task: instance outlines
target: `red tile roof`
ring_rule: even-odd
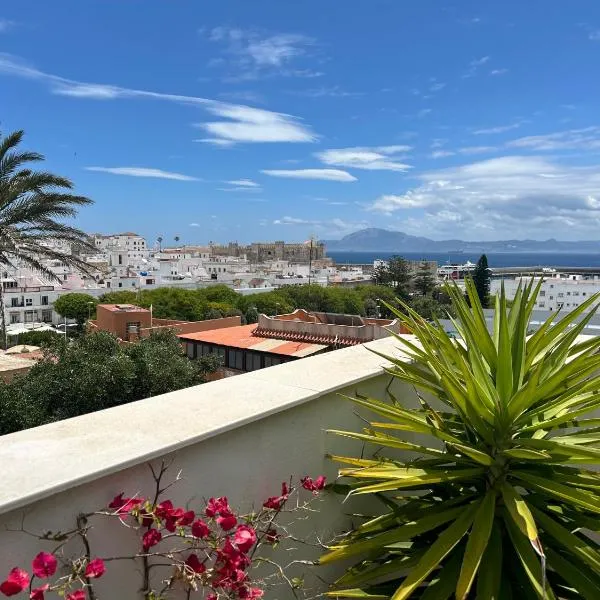
[[[291,356],[304,356],[316,353],[327,348],[328,345],[282,340],[276,338],[260,337],[253,334],[257,328],[256,324],[218,329],[194,333],[182,334],[178,336],[181,340],[201,342],[242,349],[250,349],[275,354]]]

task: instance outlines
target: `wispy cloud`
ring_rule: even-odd
[[[512,130],[520,128],[523,123],[522,121],[506,125],[499,126],[493,127],[480,129],[473,131],[474,135],[499,134]]]
[[[300,169],[298,170],[262,170],[261,173],[271,176],[284,178],[303,179],[310,179],[344,182],[352,182],[358,179],[346,171],[334,169]]]
[[[85,167],[85,170],[90,171],[106,173],[117,175],[148,178],[157,178],[182,181],[202,181],[198,178],[174,172],[166,171],[158,169],[141,167],[104,167],[92,166],[90,167]]]
[[[249,30],[238,28],[220,26],[209,30],[201,30],[208,40],[222,45],[225,55],[230,58],[222,62],[230,68],[234,68],[236,72],[226,78],[231,81],[252,80],[267,76],[275,75],[301,77],[315,77],[323,74],[306,68],[292,67],[292,63],[308,55],[315,44],[314,38],[299,34],[282,33],[270,35],[256,30]]]
[[[320,87],[303,90],[292,90],[288,92],[289,94],[314,98],[331,97],[335,98],[364,96],[364,92],[355,92],[347,91],[338,86],[329,86],[331,87],[322,86]]]
[[[257,183],[252,180],[248,179],[241,179],[237,180],[231,180],[224,182],[233,186],[251,188],[261,188],[260,184]]]
[[[0,33],[3,33],[15,26],[15,22],[7,19],[0,18]]]
[[[79,82],[40,71],[7,54],[0,54],[0,74],[9,75],[41,81],[50,86],[52,93],[84,99],[108,100],[142,98],[158,100],[199,107],[222,120],[195,124],[211,136],[199,141],[222,146],[229,146],[235,143],[264,142],[314,142],[317,138],[310,129],[293,116],[243,105],[225,103],[216,100],[199,97],[154,92],[120,87],[113,85]]]
[[[237,91],[232,91],[219,93],[220,97],[256,104],[265,104],[265,97],[261,94],[257,92],[249,90],[241,90]]]
[[[490,75],[494,76],[498,76],[507,74],[509,71],[509,69],[505,68],[502,68],[498,69],[494,69],[490,71]]]
[[[600,29],[592,31],[591,31],[588,36],[588,38],[592,41],[596,41],[594,42],[600,41]]]
[[[437,150],[433,152],[432,152],[430,156],[431,158],[436,159],[448,157],[455,155],[456,153],[452,151],[442,150]]]
[[[465,79],[473,77],[478,73],[480,68],[489,62],[490,58],[489,56],[484,56],[477,59],[472,60],[469,65],[467,72],[462,75],[462,78]]]
[[[463,147],[458,150],[459,153],[468,155],[483,154],[493,152],[497,150],[497,148],[492,146],[471,146],[467,147]]]
[[[421,184],[401,194],[390,194],[379,197],[369,206],[370,210],[386,214],[399,213],[413,219],[411,228],[422,232],[425,227],[439,235],[458,235],[457,231],[480,237],[484,235],[489,239],[529,237],[534,230],[537,238],[554,236],[559,232],[569,231],[571,235],[593,234],[600,225],[600,165],[582,167],[562,163],[542,157],[516,155],[486,160],[455,167],[420,173]]]
[[[308,226],[318,231],[322,235],[332,236],[332,237],[345,235],[352,232],[369,227],[370,223],[366,220],[356,221],[347,221],[339,218],[335,218],[330,220],[314,220],[289,216],[285,216],[273,221],[273,225],[296,226]]]
[[[189,227],[200,227],[200,225],[201,224],[197,223],[194,222],[189,224]]]
[[[521,148],[525,148],[536,151],[573,150],[595,150],[600,148],[600,127],[596,126],[591,126],[585,128],[575,129],[544,135],[523,137],[512,141],[507,144],[510,147]]]
[[[318,159],[326,165],[369,170],[379,170],[406,171],[412,167],[397,160],[399,154],[405,153],[411,149],[411,146],[401,145],[393,145],[391,146],[365,147],[358,147],[326,150],[315,154]]]
[[[423,118],[429,115],[432,111],[432,109],[428,108],[423,108],[417,112],[417,117],[419,118]]]

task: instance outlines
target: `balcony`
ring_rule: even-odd
[[[337,467],[324,456],[328,452],[345,454],[356,448],[355,442],[325,434],[327,428],[358,430],[363,424],[339,393],[354,395],[356,391],[383,398],[391,378],[382,370],[386,362],[367,348],[399,356],[396,339],[387,338],[214,382],[5,436],[0,447],[0,461],[3,466],[3,484],[0,489],[0,527],[3,532],[0,547],[0,569],[3,573],[16,564],[25,564],[41,549],[39,541],[19,531],[23,523],[28,531],[70,530],[78,514],[99,509],[123,490],[149,496],[153,484],[146,464],[173,459],[173,469],[182,469],[183,479],[173,489],[172,500],[184,504],[192,498],[227,495],[232,505],[247,510],[278,490],[279,483],[293,476],[323,473],[332,481]],[[316,534],[326,540],[349,527],[350,521],[340,506],[340,498],[327,495],[312,518],[301,522],[295,533],[301,537]],[[102,598],[127,599],[138,598],[139,574],[124,562],[113,563],[96,586]],[[89,534],[96,554],[109,557],[117,547],[130,549],[133,541],[126,528],[113,525],[108,532],[99,527]],[[285,559],[314,559],[319,550],[303,547]],[[278,588],[276,596],[278,600],[294,597]],[[317,573],[328,580],[332,573],[323,568]]]

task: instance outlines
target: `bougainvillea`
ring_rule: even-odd
[[[158,473],[152,470],[157,490],[153,498],[129,497],[119,492],[104,509],[77,518],[77,528],[67,535],[46,533],[39,540],[60,542],[52,552],[39,552],[33,559],[29,570],[15,566],[0,585],[0,592],[5,596],[29,595],[30,600],[49,600],[50,594],[70,600],[100,600],[93,583],[110,570],[110,562],[117,560],[128,560],[134,565],[133,572],[142,571],[143,575],[140,597],[146,600],[161,600],[171,598],[170,592],[183,589],[207,600],[258,599],[264,595],[264,582],[254,580],[251,574],[252,568],[264,562],[274,564],[271,558],[262,560],[255,552],[263,545],[274,546],[288,533],[276,520],[294,493],[299,494],[303,489],[312,492],[307,501],[298,499],[290,511],[306,508],[325,485],[325,477],[303,477],[297,489],[289,482],[282,483],[280,495],[267,498],[258,511],[244,515],[234,512],[226,497],[211,497],[198,512],[177,506],[169,499],[162,499],[162,493],[171,486],[162,487],[161,481],[166,471],[164,464]],[[91,518],[109,518],[123,524],[139,538],[139,551],[134,556],[92,557],[88,535]],[[72,538],[81,538],[86,553],[73,558],[65,549]],[[159,589],[153,589],[150,574],[152,566],[167,568],[167,576],[161,580]]]

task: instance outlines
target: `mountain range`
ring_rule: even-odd
[[[456,239],[437,241],[424,237],[409,235],[402,232],[376,228],[367,228],[347,235],[339,240],[323,240],[328,251],[385,252],[454,252],[524,253],[528,252],[551,253],[600,253],[600,241],[581,241],[573,242],[550,239],[542,241],[536,240],[475,241],[464,241]]]

